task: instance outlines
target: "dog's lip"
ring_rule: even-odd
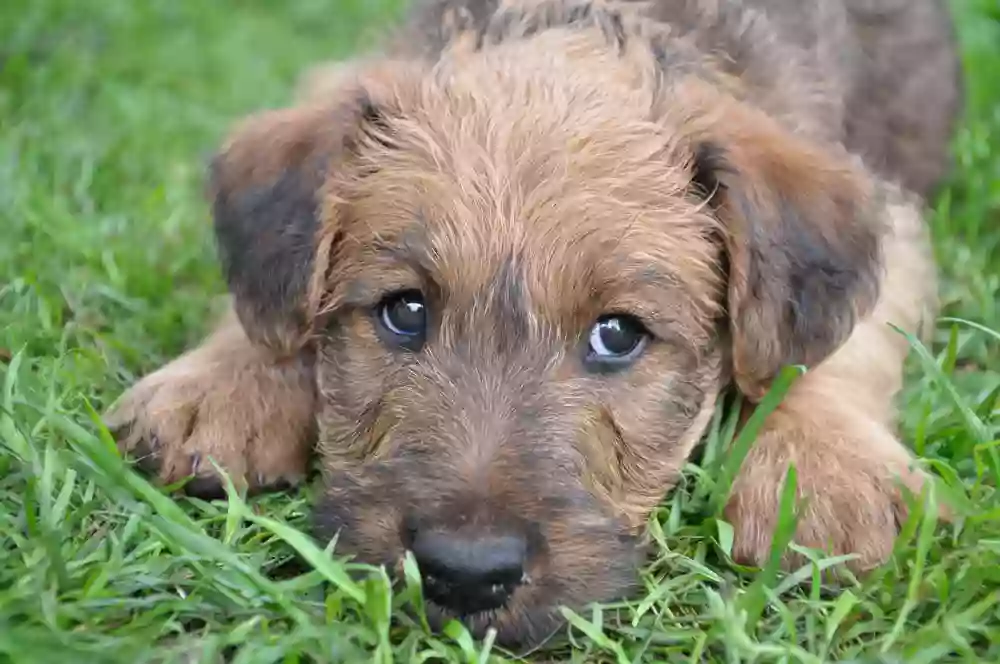
[[[511,642],[504,638],[503,634],[505,630],[501,624],[503,612],[507,610],[506,606],[495,609],[460,615],[449,609],[438,604],[432,600],[424,598],[425,607],[433,609],[432,622],[440,622],[440,628],[451,620],[457,620],[464,625],[475,638],[484,638],[491,630],[499,637],[496,643],[516,657],[522,658],[543,647],[557,635],[564,627],[564,621],[558,621],[542,638],[523,640],[519,638]]]
[[[448,619],[453,618],[464,622],[468,621],[475,622],[485,621],[488,627],[495,622],[498,613],[506,610],[506,605],[494,609],[490,609],[466,613],[458,613],[451,609],[442,605],[431,599],[424,597],[425,604],[435,609],[443,617]]]
[[[476,638],[483,638],[492,630],[497,633],[501,632],[500,621],[500,613],[506,610],[506,605],[499,608],[461,614],[424,596],[425,612],[432,626],[442,630],[450,620],[455,620],[462,624]]]

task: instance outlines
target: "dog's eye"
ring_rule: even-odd
[[[396,344],[414,350],[418,349],[423,344],[426,328],[426,307],[421,294],[416,291],[402,291],[388,296],[379,303],[376,309],[377,320],[391,341]]]
[[[634,317],[625,315],[613,315],[600,318],[590,330],[587,358],[588,362],[607,364],[618,364],[630,362],[642,352],[649,338],[649,334],[644,325]]]

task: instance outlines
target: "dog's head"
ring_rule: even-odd
[[[339,551],[394,569],[409,548],[421,564],[432,616],[461,616],[477,632],[492,624],[504,642],[534,641],[554,625],[555,606],[618,599],[633,587],[642,558],[641,530],[703,432],[720,389],[732,380],[753,399],[785,363],[816,364],[836,348],[875,298],[879,245],[865,180],[844,157],[798,137],[759,111],[691,75],[666,76],[648,48],[606,49],[600,32],[551,32],[523,42],[444,56],[438,64],[390,63],[368,65],[301,107],[262,114],[238,128],[215,162],[212,181],[216,227],[225,271],[243,324],[255,340],[292,353],[307,343],[316,357],[326,492],[316,517],[321,535],[339,534]]]

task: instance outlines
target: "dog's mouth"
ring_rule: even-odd
[[[456,619],[468,627],[481,626],[485,629],[498,622],[500,615],[506,610],[506,606],[499,607],[458,611],[448,607],[431,598],[425,596],[425,607],[437,618],[442,622],[446,622],[451,619]]]
[[[547,606],[513,611],[508,605],[475,611],[458,612],[436,602],[426,596],[424,602],[427,619],[433,629],[442,630],[452,619],[461,622],[473,638],[482,639],[487,637],[491,631],[495,632],[497,644],[513,652],[525,652],[539,648],[558,634],[563,627],[564,622],[553,608]]]
[[[500,579],[493,583],[474,590],[470,589],[462,591],[453,587],[450,583],[432,575],[425,575],[423,579],[423,592],[425,600],[461,618],[472,617],[493,614],[506,608],[512,595],[516,592],[519,586],[530,582],[530,577],[525,573],[520,581],[511,582]],[[455,599],[461,600],[457,605]]]

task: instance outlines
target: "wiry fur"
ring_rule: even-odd
[[[165,481],[194,472],[211,488],[210,455],[251,489],[301,477],[310,449],[320,451],[326,490],[315,520],[323,538],[339,532],[340,549],[370,562],[397,566],[413,527],[476,533],[518,531],[529,539],[528,577],[501,611],[463,617],[478,632],[493,624],[505,642],[535,641],[556,623],[555,605],[614,599],[631,591],[642,556],[641,529],[703,434],[718,394],[731,385],[758,400],[782,366],[798,362],[810,368],[767,424],[735,484],[728,508],[739,561],[764,561],[786,470],[794,462],[806,503],[798,543],[858,554],[857,570],[885,560],[906,506],[896,481],[918,490],[924,478],[893,431],[893,398],[900,386],[907,343],[888,323],[918,334],[935,313],[934,270],[921,217],[922,200],[946,168],[946,144],[960,89],[950,23],[934,0],[626,2],[438,0],[418,5],[382,52],[312,71],[296,107],[256,115],[235,131],[213,166],[211,187],[219,244],[236,312],[205,345],[149,376],[131,390],[109,420],[123,431],[122,448],[151,453]],[[607,312],[641,317],[654,338],[636,364],[616,372],[589,372],[580,359],[590,325]],[[421,289],[433,320],[428,345],[416,354],[386,347],[371,312],[385,293]],[[875,87],[897,95],[873,104]]]

